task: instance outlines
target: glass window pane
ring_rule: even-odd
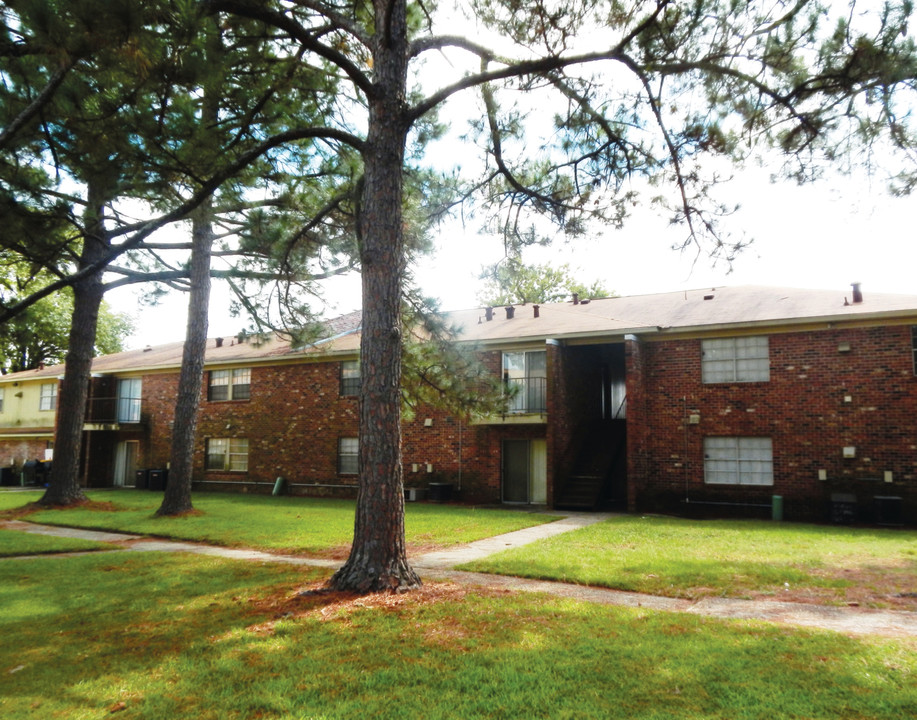
[[[341,474],[357,474],[359,470],[359,442],[357,438],[340,438],[339,444],[338,472]]]

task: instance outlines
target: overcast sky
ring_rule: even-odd
[[[706,257],[674,251],[670,247],[684,236],[684,230],[669,228],[665,219],[648,211],[636,214],[623,230],[598,233],[593,238],[533,250],[525,256],[527,262],[569,263],[579,278],[588,283],[598,279],[617,294],[630,295],[719,286],[753,284],[838,290],[839,295],[849,294],[851,282],[862,282],[864,292],[917,294],[917,219],[915,198],[891,198],[879,181],[838,179],[801,187],[789,182],[770,184],[762,173],[734,181],[732,191],[743,207],[727,221],[733,235],[754,237],[754,243],[737,258],[730,274],[725,264],[712,265]],[[436,253],[422,263],[415,274],[426,294],[440,298],[443,310],[476,307],[477,275],[481,267],[502,257],[500,238],[479,235],[456,224],[440,233]],[[117,309],[137,316],[137,331],[128,343],[131,348],[183,339],[187,299],[182,293],[154,308],[140,307],[130,293],[122,291],[110,298]],[[359,277],[337,280],[327,289],[328,317],[360,308]],[[229,318],[228,297],[217,288],[211,310],[211,336],[236,334],[246,325],[242,318]]]

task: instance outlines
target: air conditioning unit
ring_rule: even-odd
[[[422,488],[405,488],[405,500],[411,502],[421,501],[421,500],[425,499],[426,493],[426,489]]]

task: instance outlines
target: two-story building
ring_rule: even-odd
[[[760,287],[740,287],[453,312],[448,319],[462,330],[457,342],[471,343],[508,390],[506,411],[495,417],[461,418],[433,408],[420,408],[403,422],[403,457],[407,488],[452,487],[452,497],[467,502],[537,504],[581,508],[601,506],[637,511],[768,516],[778,507],[787,519],[858,519],[888,523],[917,522],[917,296],[886,295]],[[269,490],[281,476],[292,493],[326,495],[353,494],[358,466],[359,314],[330,323],[326,339],[301,349],[274,335],[213,339],[208,344],[194,474],[196,488]],[[166,469],[182,343],[97,358],[84,437],[83,482],[90,487],[150,483],[149,471]],[[20,390],[32,409],[1,413],[0,455],[15,464],[43,454],[51,438],[53,411],[44,410],[62,368],[49,368],[0,377],[4,403]]]

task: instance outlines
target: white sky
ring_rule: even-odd
[[[707,258],[670,249],[685,234],[681,228],[669,228],[665,219],[645,212],[633,217],[621,231],[612,230],[590,239],[530,250],[524,257],[527,262],[569,263],[579,278],[588,284],[597,279],[620,296],[729,285],[756,284],[837,290],[840,295],[849,295],[851,282],[862,282],[864,292],[917,294],[917,235],[914,198],[891,198],[878,181],[837,179],[802,187],[790,182],[771,184],[762,180],[762,176],[735,182],[735,193],[743,204],[739,212],[726,221],[733,234],[753,237],[755,242],[736,259],[731,275],[724,264],[713,266]],[[474,307],[479,286],[476,276],[482,266],[500,259],[503,249],[499,238],[481,235],[457,225],[440,233],[435,254],[424,261],[415,273],[424,292],[441,300],[441,308],[448,310]],[[183,339],[187,298],[179,292],[156,308],[140,307],[131,293],[122,290],[108,299],[119,310],[136,315],[137,331],[127,344],[131,348]],[[359,277],[340,278],[327,286],[328,317],[360,308]],[[210,336],[237,334],[246,324],[242,318],[229,318],[227,297],[216,289],[211,309]]]
[[[712,265],[708,258],[670,249],[685,237],[685,229],[669,227],[666,218],[647,210],[637,212],[622,229],[597,232],[592,238],[548,248],[533,248],[523,256],[526,262],[568,263],[578,278],[587,284],[597,279],[616,294],[631,295],[726,285],[755,284],[837,290],[839,294],[849,294],[851,282],[861,282],[865,293],[917,293],[917,233],[915,229],[915,198],[891,199],[881,179],[830,177],[819,183],[801,187],[790,181],[772,185],[765,170],[745,171],[729,185],[719,188],[717,198],[742,204],[740,211],[722,223],[735,237],[751,237],[755,242],[734,261],[731,274],[725,264]],[[501,259],[503,248],[500,238],[482,236],[457,224],[440,232],[435,254],[424,260],[414,274],[426,294],[440,298],[443,310],[475,307],[480,267]],[[187,297],[177,293],[158,307],[139,307],[132,291],[122,289],[108,298],[117,309],[136,315],[137,329],[129,348],[184,339]],[[328,282],[326,316],[332,317],[361,307],[358,276]],[[228,297],[215,282],[210,321],[210,336],[233,336],[248,324],[246,318],[230,318]],[[431,160],[449,166],[475,152],[448,144],[432,149]],[[443,113],[458,131],[477,104],[463,99]],[[461,68],[430,63],[444,77]]]

